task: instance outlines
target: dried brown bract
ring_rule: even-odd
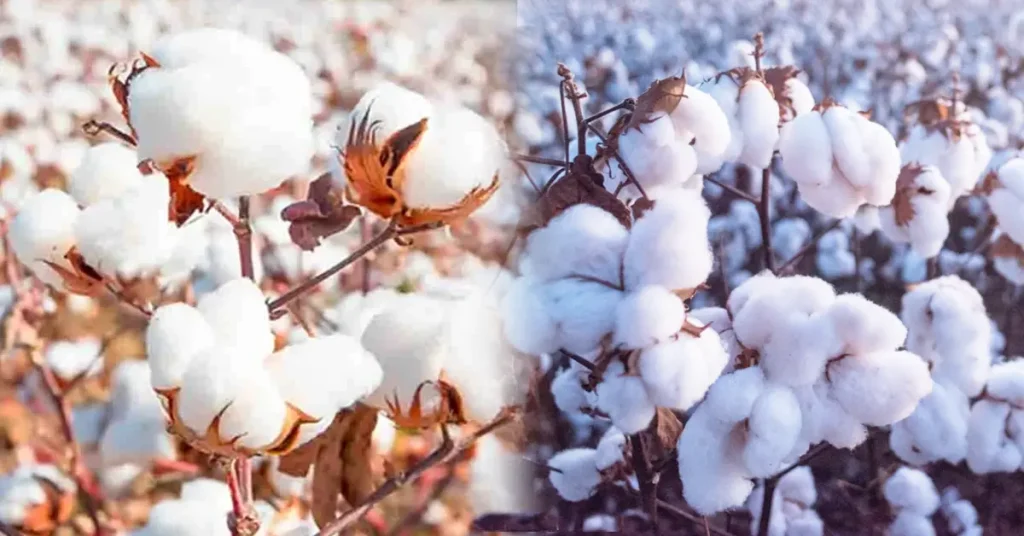
[[[639,128],[645,124],[652,122],[663,115],[672,113],[685,96],[685,89],[687,85],[685,75],[676,77],[671,77],[654,81],[647,90],[636,99],[636,105],[626,124],[624,129]]]
[[[896,182],[896,192],[892,201],[892,205],[897,225],[905,226],[914,218],[915,214],[914,208],[911,201],[914,196],[919,193],[932,193],[931,191],[918,186],[916,181],[917,177],[924,172],[924,167],[916,163],[911,163],[904,166],[901,170]]]
[[[631,228],[632,222],[629,208],[612,193],[603,188],[603,176],[594,169],[593,159],[586,155],[579,155],[572,163],[568,173],[550,186],[533,207],[534,214],[528,220],[527,229],[542,227],[567,209],[578,204],[590,204],[609,212],[627,228]]]
[[[331,176],[326,172],[311,183],[306,200],[296,202],[286,207],[281,213],[282,219],[289,222],[289,233],[291,240],[303,250],[311,251],[320,244],[321,240],[344,230],[350,226],[353,221],[361,215],[360,209],[356,206],[344,203],[344,192],[333,185]]]

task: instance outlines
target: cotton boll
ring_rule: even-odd
[[[80,375],[92,376],[102,370],[103,362],[101,358],[102,346],[100,340],[93,338],[86,338],[78,341],[60,340],[51,342],[46,348],[43,355],[43,360],[59,379],[70,381]]]
[[[939,495],[930,477],[925,472],[907,467],[900,467],[894,474],[887,479],[883,487],[883,494],[889,503],[903,512],[908,512],[927,517],[933,514],[939,508]]]
[[[708,515],[743,504],[753,488],[753,482],[741,463],[742,435],[734,426],[718,420],[701,404],[687,422],[677,444],[677,456],[684,497],[687,503],[702,515]]]
[[[925,258],[931,258],[938,254],[949,233],[948,209],[952,199],[949,185],[936,167],[927,166],[914,178],[912,186],[906,193],[897,192],[896,196],[909,195],[909,205],[912,210],[912,218],[902,225],[898,221],[893,206],[882,207],[879,212],[879,219],[882,231],[891,240],[903,243],[910,243],[915,252]]]
[[[831,217],[843,219],[853,216],[864,201],[862,194],[855,189],[848,181],[837,178],[824,185],[802,185],[798,187],[801,198],[807,205],[820,212]]]
[[[289,430],[285,428],[288,411],[284,400],[276,388],[275,381],[263,367],[249,367],[240,371],[243,377],[245,388],[240,390],[220,416],[218,432],[221,439],[230,442],[239,447],[257,450],[274,446],[280,441]]]
[[[366,402],[378,408],[388,408],[388,401],[397,401],[401,408],[408,408],[412,403],[417,388],[425,382],[439,380],[447,351],[444,326],[447,312],[443,303],[438,300],[418,294],[408,294],[397,297],[372,319],[361,337],[361,345],[377,359],[383,372],[383,380]]]
[[[1008,404],[982,398],[972,406],[968,424],[967,438],[968,446],[966,460],[972,472],[980,474],[996,472],[1013,472],[1020,468],[1022,461],[1022,452],[1007,435],[1005,424],[1012,411]]]
[[[537,355],[553,352],[558,349],[559,341],[558,328],[548,309],[542,284],[531,277],[520,277],[512,284],[503,297],[500,307],[504,334],[508,340],[515,348],[523,353]]]
[[[893,522],[889,527],[888,534],[891,536],[934,536],[935,534],[933,523],[928,517],[908,511],[901,511],[896,517]]]
[[[862,119],[854,112],[841,106],[833,106],[822,112],[822,119],[827,128],[832,147],[832,152],[838,169],[842,176],[846,180],[855,188],[863,188],[872,182],[872,171],[865,145],[865,141],[861,135],[858,119]]]
[[[778,147],[782,159],[781,164],[783,171],[801,185],[824,185],[832,180],[833,153],[829,131],[820,113],[806,113],[785,124],[781,129]]]
[[[794,388],[794,392],[799,400],[804,421],[801,431],[801,438],[793,452],[798,456],[802,455],[805,449],[815,442],[826,441],[836,447],[851,449],[860,444],[867,438],[867,429],[857,418],[846,412],[843,408],[830,394],[830,386],[823,377],[819,382],[811,385]]]
[[[251,356],[247,355],[239,348],[227,346],[219,346],[207,350],[197,355],[185,373],[176,399],[178,417],[183,425],[200,436],[204,435],[216,416],[247,388],[247,372],[255,367]]]
[[[884,308],[868,300],[861,294],[846,293],[839,296],[830,306],[826,314],[832,323],[835,332],[843,343],[842,354],[862,354],[877,351],[892,350],[901,346],[907,337],[907,329],[896,315]]]
[[[598,384],[595,390],[597,395],[597,408],[604,413],[609,416],[614,426],[627,434],[634,434],[646,429],[654,417],[656,409],[654,405],[650,400],[643,382],[640,377],[627,375],[622,364],[617,362],[611,364],[604,373],[602,382]]]
[[[359,100],[349,116],[349,124],[343,124],[338,129],[335,141],[337,147],[344,147],[347,143],[352,120],[358,122],[372,109],[373,121],[379,121],[378,139],[382,140],[399,130],[433,114],[434,108],[431,102],[420,94],[391,82],[382,82],[365,93]]]
[[[697,171],[697,154],[689,144],[681,143],[670,119],[665,115],[637,128],[626,131],[619,139],[619,153],[633,175],[644,188],[651,188],[681,184]],[[618,162],[609,163],[610,176],[615,177],[619,174]]]
[[[739,87],[731,76],[716,76],[707,85],[706,91],[714,99],[728,119],[730,134],[729,144],[721,157],[721,162],[733,162],[738,159],[744,147],[745,136],[739,117]]]
[[[596,409],[597,405],[597,393],[583,389],[583,384],[589,376],[589,372],[581,366],[572,362],[569,368],[555,376],[551,385],[551,390],[556,406],[562,411],[568,413],[580,412],[581,410]]]
[[[67,186],[68,192],[80,206],[89,206],[103,200],[117,198],[131,189],[144,178],[137,169],[138,159],[135,151],[117,142],[108,142],[90,147],[86,152],[80,164],[69,178]]]
[[[475,512],[534,512],[535,502],[531,487],[535,468],[531,462],[503,445],[501,441],[492,435],[488,435],[479,439],[476,444],[475,455],[470,464],[469,473],[469,496]]]
[[[638,349],[648,347],[663,341],[680,330],[686,318],[685,304],[677,295],[663,287],[651,285],[640,288],[628,294],[618,305],[615,315],[615,330],[613,336],[613,343],[628,349]]]
[[[710,329],[704,329],[698,338],[683,332],[676,340],[665,342],[643,350],[639,358],[639,372],[653,405],[686,411],[704,397],[709,388],[725,367],[728,359],[717,333]]]
[[[986,199],[992,212],[996,217],[1000,227],[1016,244],[1024,244],[1024,158],[1015,158],[1000,166],[994,181],[991,181],[992,187],[991,192],[987,194]],[[990,184],[988,178],[981,188],[985,189],[985,184]]]
[[[71,264],[63,257],[75,244],[75,226],[81,212],[74,200],[63,191],[54,189],[45,189],[24,202],[11,222],[8,231],[8,237],[12,250],[19,260],[37,277],[45,283],[57,289],[63,289],[63,279],[47,262],[55,264],[66,270],[72,271]]]
[[[758,169],[766,169],[770,164],[774,150],[778,141],[779,107],[767,86],[759,80],[754,79],[746,82],[740,89],[738,108],[741,129],[743,133],[744,145],[737,161]]]
[[[619,221],[608,212],[590,204],[579,204],[569,208],[550,221],[546,226],[531,233],[527,240],[525,252],[531,275],[542,281],[549,281],[571,275],[592,277],[618,285],[622,260],[629,234]]]
[[[970,407],[967,397],[955,387],[939,382],[935,382],[931,393],[920,401],[918,406],[909,417],[894,424],[890,438],[890,444],[896,454],[909,463],[918,465],[942,459],[958,464],[967,454],[967,430]]]
[[[169,189],[163,176],[150,176],[142,179],[118,197],[102,200],[84,209],[76,222],[75,235],[79,250],[86,262],[101,273],[130,279],[152,275],[169,259],[174,250],[178,236],[176,227],[168,218],[167,210],[170,205]]]
[[[808,316],[786,311],[778,311],[778,317],[771,324],[774,328],[769,340],[762,347],[760,366],[769,380],[791,386],[807,385],[816,381],[824,370],[827,360],[839,354],[842,343],[836,329],[825,313]],[[737,333],[743,335],[749,331],[746,327],[752,319],[750,314],[756,310],[748,308],[744,312],[744,316],[736,318],[744,323],[737,323]]]
[[[599,441],[596,449],[595,464],[599,471],[605,471],[615,465],[625,463],[625,453],[627,446],[626,437],[622,431],[613,426],[609,428]]]
[[[729,314],[725,308],[717,307],[705,307],[691,310],[688,317],[708,326],[708,329],[714,330],[719,336],[720,342],[722,346],[726,351],[727,363],[725,371],[731,371],[732,361],[739,353],[741,349],[734,332]]]
[[[921,399],[929,394],[932,388],[932,383],[926,363],[916,354],[903,351],[888,351],[846,357],[830,364],[826,370],[832,386],[832,394],[844,410],[865,424],[877,426],[889,425],[910,415]]]
[[[767,477],[773,475],[783,468],[787,457],[796,443],[802,422],[800,407],[797,398],[791,390],[784,386],[768,384],[753,406],[748,420],[749,436],[743,451],[743,460],[751,475],[755,477]]]
[[[154,312],[146,331],[146,348],[150,365],[152,369],[152,387],[159,390],[181,387],[181,381],[192,360],[198,355],[214,345],[214,334],[209,324],[198,310],[184,303],[173,303],[157,308]]]
[[[738,423],[749,416],[755,403],[765,388],[765,379],[761,367],[747,367],[722,376],[715,381],[709,390],[705,402],[699,407],[704,408],[714,419],[727,423]]]
[[[862,190],[867,203],[877,206],[882,206],[888,204],[892,201],[896,188],[896,181],[900,172],[901,164],[899,151],[892,134],[881,125],[858,115],[856,119],[858,124],[871,171],[869,181]]]
[[[684,97],[669,116],[677,132],[685,132],[694,135],[693,149],[696,153],[697,161],[696,173],[701,175],[717,171],[723,163],[722,156],[726,153],[732,137],[728,117],[713,97],[697,88],[687,85],[684,91]]]
[[[247,278],[236,278],[220,286],[214,291],[204,296],[198,301],[197,308],[212,328],[219,344],[225,344],[237,347],[240,351],[249,355],[252,361],[259,362],[271,353],[274,347],[274,338],[270,325],[269,313],[263,293],[253,281]]]
[[[624,258],[624,281],[627,289],[634,289],[644,285],[660,285],[673,290],[694,289],[706,280],[713,266],[707,232],[707,223],[710,216],[710,211],[698,193],[681,190],[656,200],[654,207],[638,220],[631,231]]]
[[[563,279],[551,283],[545,284],[542,289],[544,301],[548,315],[557,327],[557,348],[562,348],[577,354],[585,354],[597,348],[604,337],[614,331],[615,311],[623,297],[622,292],[598,283],[574,279]]]
[[[547,461],[547,465],[555,470],[549,472],[549,480],[560,496],[565,500],[572,502],[584,501],[593,495],[597,487],[601,482],[601,476],[595,464],[596,456],[596,449],[578,448],[562,450]]]

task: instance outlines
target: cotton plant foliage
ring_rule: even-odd
[[[298,447],[327,428],[336,413],[369,394],[382,382],[382,369],[375,359],[352,337],[339,334],[321,336],[274,351],[274,339],[262,292],[248,279],[236,279],[201,298],[195,308],[179,302],[157,308],[147,329],[146,340],[152,372],[152,387],[161,398],[175,431],[211,452],[281,454]]]

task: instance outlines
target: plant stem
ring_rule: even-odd
[[[775,490],[779,477],[775,476],[764,480],[763,491],[763,495],[758,527],[757,536],[768,536]]]
[[[726,183],[718,179],[712,175],[707,175],[704,180],[718,186],[733,195],[741,199],[757,205],[760,203],[759,199],[743,191],[736,187]]]
[[[812,250],[823,235],[836,228],[841,224],[842,220],[835,220],[829,225],[815,233],[808,242],[789,259],[778,267],[777,273],[784,273],[793,268],[808,252]]]
[[[132,147],[137,147],[137,142],[133,137],[107,122],[100,122],[91,120],[82,125],[83,131],[90,136],[95,136],[102,132],[112,136]]]
[[[239,213],[237,221],[233,223],[233,227],[238,243],[240,259],[240,267],[242,277],[254,280],[253,254],[252,247],[252,230],[249,222],[250,206],[250,200],[248,196],[244,196],[239,199]]]
[[[642,506],[648,515],[657,534],[658,517],[657,498],[657,484],[648,459],[643,440],[643,432],[628,436],[631,449],[633,466],[639,483]]]
[[[774,253],[771,240],[771,225],[770,220],[771,198],[770,188],[771,182],[771,163],[769,166],[762,171],[761,193],[758,206],[764,256],[764,267],[768,270],[774,273],[775,269]]]
[[[561,167],[565,167],[565,163],[559,160],[536,156],[518,154],[514,156],[514,160],[525,162]]]

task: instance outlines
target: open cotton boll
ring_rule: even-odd
[[[1007,403],[986,399],[981,399],[973,404],[968,422],[967,441],[968,445],[966,459],[968,467],[975,473],[981,474],[997,472],[1014,472],[1020,468],[1023,460],[1021,450],[1008,435],[1006,424],[1014,411]]]
[[[906,139],[900,146],[902,162],[916,162],[937,167],[949,186],[950,196],[946,208],[951,208],[956,199],[969,192],[976,184],[991,158],[991,152],[978,126],[974,124],[967,124],[958,129],[961,134],[948,136],[940,129],[930,129],[921,125],[916,125],[911,128]]]
[[[415,391],[424,382],[438,380],[448,352],[445,327],[447,312],[444,304],[440,300],[417,294],[398,295],[373,317],[360,338],[362,346],[377,359],[383,372],[383,379],[372,394],[366,399],[368,403],[379,408],[387,408],[389,401],[397,401],[401,408],[408,408],[412,402]]]
[[[549,471],[549,480],[558,493],[564,500],[572,502],[581,502],[591,497],[602,480],[601,476],[596,466],[596,450],[587,448],[571,448],[559,452],[547,461],[547,466],[555,470]]]
[[[200,311],[184,303],[173,303],[159,307],[155,310],[146,331],[145,340],[148,360],[152,370],[152,388],[159,390],[172,389],[181,386],[182,379],[192,360],[198,355],[214,345],[215,336],[212,329]]]
[[[910,243],[912,249],[924,258],[931,258],[938,254],[949,233],[948,209],[952,200],[950,188],[937,167],[931,166],[924,166],[914,173],[905,184],[898,184],[893,204],[879,209],[879,221],[881,229],[888,239],[901,243]],[[909,171],[905,166],[900,177]]]
[[[988,205],[998,221],[1000,227],[1016,244],[1024,244],[1024,158],[1014,158],[999,167],[998,171],[993,180],[988,178],[982,186],[983,190],[991,190],[986,195]]]
[[[246,390],[251,387],[246,383],[251,370],[259,367],[258,362],[238,347],[219,345],[199,354],[194,358],[183,377],[181,386],[176,398],[177,417],[182,424],[202,437],[218,415]],[[231,438],[221,437],[226,440]]]
[[[597,348],[605,336],[613,332],[615,324],[615,312],[624,296],[622,292],[599,283],[575,279],[562,279],[543,285],[542,290],[545,307],[548,316],[557,329],[555,348],[561,348],[577,354],[586,354]]]
[[[89,206],[103,200],[119,197],[140,182],[143,177],[137,166],[139,160],[135,151],[117,142],[108,142],[90,147],[86,152],[80,164],[68,179],[67,191],[80,206]]]
[[[225,283],[212,292],[203,296],[197,303],[197,308],[209,324],[215,334],[218,344],[224,344],[236,347],[241,352],[247,354],[252,362],[259,363],[274,350],[274,339],[265,297],[254,281],[247,278],[238,278]]]
[[[546,301],[543,285],[531,277],[521,277],[514,281],[503,297],[500,305],[503,331],[510,344],[523,353],[537,355],[553,352],[558,349],[560,343],[557,324],[553,320]]]
[[[872,170],[866,149],[867,141],[861,135],[858,119],[863,119],[859,114],[841,106],[831,106],[821,112],[822,119],[827,129],[832,146],[832,153],[836,166],[841,174],[836,180],[846,179],[854,188],[862,188],[868,185],[872,179]],[[899,173],[896,169],[891,179],[895,182],[895,173]]]
[[[820,536],[823,532],[822,521],[815,511],[811,508],[817,497],[814,479],[809,467],[801,466],[787,473],[779,479],[775,489],[770,522],[769,534],[780,536]],[[746,504],[752,515],[751,525],[753,534],[757,532],[762,513],[761,508],[763,503],[764,491],[763,486],[757,486],[748,498]]]
[[[663,115],[650,122],[628,130],[619,139],[619,153],[636,180],[645,188],[651,188],[681,184],[697,171],[697,155],[692,147],[680,139],[681,132],[673,128],[673,123],[668,116]],[[609,176],[625,181],[626,177],[619,177],[621,172],[616,161],[610,161],[609,166]]]
[[[583,384],[589,376],[589,371],[572,360],[569,367],[556,375],[551,383],[551,391],[556,406],[562,411],[568,413],[578,412],[597,408],[597,395],[592,391],[588,391],[583,388]]]
[[[618,285],[623,255],[629,235],[625,227],[609,212],[590,204],[578,204],[569,208],[551,220],[546,226],[531,233],[528,237],[524,253],[530,274],[543,282],[571,275],[592,277]]]
[[[724,162],[723,157],[728,149],[732,136],[728,117],[716,100],[709,94],[695,87],[687,85],[684,91],[684,97],[669,115],[676,132],[693,137],[692,147],[697,159],[696,173],[701,175],[717,171]]]
[[[724,307],[706,307],[690,310],[688,317],[708,326],[708,329],[714,330],[718,334],[720,342],[726,353],[727,364],[724,370],[728,372],[732,370],[732,361],[742,350],[736,338],[729,312]]]
[[[765,169],[770,165],[776,144],[779,138],[779,131],[778,127],[780,116],[779,106],[768,87],[760,80],[752,79],[744,83],[739,92],[738,105],[739,125],[743,133],[743,148],[737,161],[758,169]]]
[[[909,512],[923,516],[930,516],[938,509],[940,502],[938,493],[930,477],[922,471],[907,467],[901,467],[887,479],[883,487],[883,493],[887,501],[898,510]]]
[[[747,367],[722,376],[713,383],[708,392],[706,401],[698,408],[704,408],[714,419],[726,423],[737,423],[748,417],[752,411],[755,403],[765,389],[766,384],[763,372],[759,367]]]
[[[11,222],[8,231],[8,238],[12,249],[18,260],[43,282],[59,290],[63,290],[63,280],[59,274],[46,263],[50,262],[72,272],[72,265],[63,257],[75,244],[75,226],[81,211],[73,199],[66,193],[60,190],[48,188],[33,196],[23,203]]]
[[[648,396],[644,383],[640,377],[627,375],[624,366],[619,362],[613,362],[606,370],[601,381],[595,389],[597,396],[597,408],[609,417],[615,427],[627,434],[637,433],[647,428],[655,414],[656,408]]]
[[[153,56],[159,64],[166,51],[170,63],[145,69],[133,79],[128,97],[129,119],[138,139],[138,151],[141,159],[152,159],[161,167],[166,167],[183,158],[196,157],[187,183],[196,191],[208,197],[225,198],[257,194],[274,187],[290,177],[306,172],[313,151],[311,90],[309,82],[299,66],[290,59],[263,44],[238,34],[228,40],[252,42],[216,52],[197,53],[207,48],[191,44],[189,53],[177,54],[169,51],[177,47],[156,45]]]
[[[701,404],[687,422],[677,443],[677,455],[680,475],[683,485],[683,495],[687,503],[702,515],[710,515],[726,509],[742,505],[753,488],[753,482],[742,462],[743,433],[733,424],[722,422],[716,418]]]
[[[663,287],[651,285],[642,287],[629,293],[619,303],[615,313],[615,329],[613,335],[613,344],[628,349],[639,349],[648,347],[664,341],[681,330],[687,315],[685,305],[677,295]]]
[[[103,362],[101,358],[102,344],[100,340],[91,337],[75,341],[65,340],[53,341],[46,348],[42,358],[59,379],[69,381],[82,374],[89,376],[94,375],[102,370]]]
[[[750,327],[756,320],[752,314],[762,310],[766,313],[774,312],[778,315],[771,323],[773,330],[768,341],[760,348],[760,366],[769,380],[794,387],[813,383],[819,378],[829,359],[839,354],[842,343],[835,328],[825,313],[813,314],[809,316],[794,311],[782,310],[772,311],[760,308],[749,307],[744,310],[743,316],[737,316],[736,331],[740,340],[746,342],[750,336]]]
[[[778,145],[782,159],[781,165],[784,172],[801,186],[810,185],[825,185],[833,180],[833,162],[832,143],[827,126],[820,113],[807,113],[799,116],[781,127]]]
[[[799,402],[794,393],[786,386],[768,384],[753,405],[748,422],[748,438],[743,450],[743,459],[746,467],[753,477],[767,477],[775,474],[784,468],[786,460],[797,442],[802,420]]]
[[[170,204],[170,194],[164,177],[155,175],[143,178],[118,197],[105,199],[85,208],[76,222],[75,235],[80,253],[88,264],[103,274],[129,279],[154,275],[169,259],[175,248],[178,237],[176,225],[168,219],[168,208]]]
[[[826,373],[832,387],[832,394],[846,412],[868,425],[879,426],[888,425],[903,419],[911,414],[920,400],[931,392],[932,382],[927,365],[918,355],[904,351],[883,351],[842,358],[829,364]]]
[[[891,536],[935,536],[934,526],[930,518],[910,511],[900,511],[896,516],[889,528],[887,533]]]
[[[7,524],[31,530],[43,527],[30,526],[34,523],[44,522],[57,510],[58,506],[47,492],[45,485],[50,482],[56,490],[56,500],[60,501],[62,495],[73,493],[76,488],[74,481],[66,477],[56,466],[32,464],[22,465],[0,477],[0,520]],[[38,512],[42,508],[44,512]]]
[[[967,454],[967,430],[970,408],[967,396],[955,387],[939,382],[935,382],[931,393],[922,400],[910,416],[894,424],[890,436],[890,446],[897,455],[906,462],[916,465],[921,465],[938,460],[946,460],[952,463],[959,463]]]
[[[635,289],[645,285],[659,285],[672,290],[694,289],[705,281],[712,270],[713,260],[708,240],[707,227],[710,211],[698,192],[680,190],[656,200],[653,208],[644,214],[633,226],[625,253],[623,273],[626,289]]]
[[[832,323],[836,334],[843,343],[841,354],[859,354],[896,349],[903,344],[907,336],[907,329],[899,318],[889,310],[870,301],[861,294],[847,293],[837,297],[827,310],[826,315]]]
[[[394,83],[385,81],[378,84],[364,94],[353,109],[346,124],[339,126],[335,140],[337,147],[346,147],[352,120],[358,122],[371,110],[374,121],[379,121],[378,140],[383,140],[397,131],[422,119],[431,117],[434,112],[434,105],[422,95]]]
[[[725,367],[729,357],[726,353],[716,332],[711,329],[704,329],[698,337],[684,332],[679,334],[678,338],[644,349],[639,358],[639,374],[645,385],[649,398],[655,406],[685,411],[701,400]]]
[[[621,464],[625,462],[625,453],[627,446],[626,435],[621,431],[612,425],[601,438],[596,448],[596,453],[595,464],[599,471],[605,471],[617,464]]]
[[[863,194],[866,202],[875,206],[882,206],[890,203],[895,193],[897,180],[901,166],[900,154],[895,140],[890,132],[883,126],[857,114],[855,119],[859,130],[870,169],[868,181],[862,189]]]
[[[801,454],[812,444],[822,441],[826,441],[836,447],[851,449],[860,444],[867,438],[867,431],[864,425],[855,417],[848,413],[844,409],[830,394],[830,386],[823,378],[814,384],[793,388],[799,400],[804,421],[801,431],[801,437],[794,451]]]
[[[289,431],[286,427],[289,412],[285,401],[276,387],[278,378],[271,376],[268,370],[260,366],[250,366],[237,371],[245,388],[239,389],[219,418],[217,430],[219,436],[222,440],[232,442],[234,446],[256,450],[277,446]]]
[[[947,525],[952,533],[961,536],[978,536],[982,535],[982,529],[978,524],[978,513],[974,506],[967,499],[962,499],[956,488],[948,487],[942,492],[940,509],[947,521]]]

